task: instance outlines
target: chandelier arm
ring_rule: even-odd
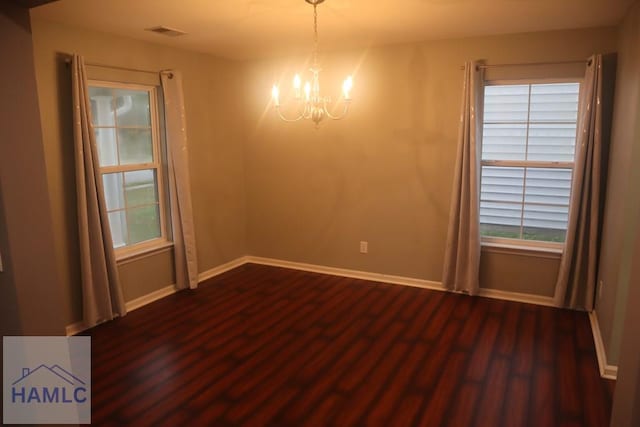
[[[304,113],[300,114],[299,115],[299,116],[293,119],[288,118],[284,116],[278,107],[276,107],[276,110],[278,114],[281,119],[282,120],[286,122],[296,122],[301,120],[305,118]]]
[[[334,120],[340,120],[346,117],[348,113],[350,105],[350,102],[346,101],[344,103],[344,108],[341,114],[334,116],[331,114],[326,106],[326,102],[324,107],[326,116],[331,119]]]
[[[310,110],[308,104],[305,103],[303,108],[300,114],[302,118],[307,119],[310,117]]]

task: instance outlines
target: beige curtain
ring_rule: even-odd
[[[554,300],[556,305],[578,309],[593,310],[596,285],[596,270],[598,257],[601,214],[601,205],[604,189],[601,184],[603,168],[602,103],[602,55],[594,55],[588,62],[586,73],[580,96],[578,131],[576,146],[576,155],[573,174],[569,218],[565,246],[555,290]]]
[[[443,273],[443,285],[448,289],[473,295],[477,293],[479,288],[480,241],[479,224],[480,172],[482,123],[483,83],[483,72],[476,62],[466,62],[464,72],[464,81],[456,163],[453,187]]]
[[[78,222],[83,301],[83,320],[86,326],[90,327],[107,320],[126,315],[125,303],[119,280],[104,196],[102,178],[100,174],[95,136],[91,122],[91,111],[85,67],[83,57],[74,54],[72,62],[72,86],[74,126],[74,136]]]
[[[178,289],[197,288],[198,282],[198,274],[196,244],[192,208],[185,114],[181,72],[177,71],[162,71],[161,78],[164,98],[167,145],[168,168],[175,261],[176,285]]]

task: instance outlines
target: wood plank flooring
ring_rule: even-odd
[[[609,426],[613,383],[600,379],[587,314],[537,306],[248,264],[210,280],[195,291],[183,291],[88,331],[92,338],[92,423],[97,425],[174,426],[487,426],[494,427]]]

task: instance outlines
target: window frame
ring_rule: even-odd
[[[154,170],[156,179],[156,190],[158,198],[158,204],[160,236],[155,238],[117,248],[113,246],[113,237],[111,242],[117,261],[121,261],[147,253],[166,249],[172,246],[173,242],[170,236],[169,222],[170,218],[170,211],[167,203],[168,199],[167,188],[165,183],[166,153],[162,146],[164,139],[160,130],[161,123],[159,111],[159,96],[157,86],[144,84],[92,79],[88,79],[87,87],[100,87],[114,89],[145,91],[149,94],[149,107],[153,162],[108,166],[99,166],[99,172],[101,177],[106,174],[146,170]],[[130,126],[118,127],[116,117],[114,126],[96,126],[91,122],[92,129],[115,129],[117,134],[117,129],[134,129],[142,127]],[[124,197],[124,205],[123,212],[127,211],[126,197]],[[127,234],[129,232],[127,224]]]
[[[577,153],[577,143],[580,126],[580,99],[582,94],[584,78],[538,78],[506,79],[484,80],[483,85],[482,116],[482,135],[480,151],[480,189],[482,184],[482,166],[497,167],[524,167],[523,187],[526,180],[526,168],[565,169],[571,169],[571,187],[569,193],[569,201],[571,201],[574,189],[573,184],[573,175],[575,167],[575,157]],[[576,129],[574,158],[573,162],[559,161],[502,160],[482,160],[482,147],[484,136],[484,87],[491,86],[548,84],[561,84],[564,83],[579,83],[578,102],[578,108],[576,122]],[[527,249],[555,253],[564,252],[566,240],[562,242],[553,242],[515,238],[488,236],[481,235],[481,246],[509,249]],[[569,202],[569,217],[572,207]],[[530,126],[530,122],[528,117],[526,126]],[[477,201],[482,202],[480,193]],[[531,92],[529,98],[529,110],[531,99]],[[524,200],[521,206],[524,210]]]

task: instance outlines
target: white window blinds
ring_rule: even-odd
[[[481,233],[485,236],[557,242],[563,242],[567,225],[572,172],[575,150],[579,88],[579,83],[552,83],[544,84],[491,85],[485,87],[482,152],[481,203],[480,213]]]

